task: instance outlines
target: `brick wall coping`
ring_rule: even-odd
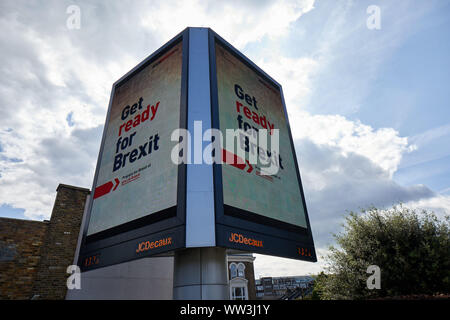
[[[90,194],[90,189],[80,187],[69,185],[63,184],[59,184],[56,190],[57,191],[59,191],[61,187],[62,188],[66,188],[82,191],[87,193]]]
[[[40,223],[49,223],[49,221],[47,220],[40,220],[24,219],[16,218],[4,217],[0,217],[0,221],[3,220],[10,220],[14,222],[23,222]]]

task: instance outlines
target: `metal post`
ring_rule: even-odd
[[[229,300],[229,291],[227,271],[226,249],[217,247],[204,247],[202,248],[189,248],[175,252],[174,263],[173,296],[174,300]]]

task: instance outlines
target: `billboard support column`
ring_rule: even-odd
[[[227,272],[226,249],[217,247],[205,247],[203,248],[192,248],[181,250],[175,252],[174,265],[173,294],[173,299],[178,300],[229,300],[229,293]]]

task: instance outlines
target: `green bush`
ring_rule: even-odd
[[[401,295],[450,293],[450,257],[449,216],[440,221],[434,213],[424,210],[420,211],[409,209],[400,205],[387,210],[380,210],[373,207],[363,211],[359,214],[352,212],[346,217],[343,232],[334,236],[338,247],[330,246],[330,254],[326,257],[328,261],[327,275],[319,276],[316,280],[317,289],[313,294],[314,298],[329,299],[366,299]],[[381,271],[381,289],[367,289],[367,278],[372,275],[366,272],[369,265],[377,265]]]

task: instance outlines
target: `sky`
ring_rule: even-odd
[[[255,254],[255,277],[313,274],[323,270],[328,246],[333,244],[333,233],[341,232],[345,214],[372,206],[384,208],[400,202],[412,208],[432,210],[440,216],[450,213],[450,40],[450,2],[445,0],[411,1],[367,0],[197,1],[17,1],[1,0],[0,5],[0,183],[0,216],[36,220],[49,219],[59,183],[91,188],[112,84],[128,71],[186,27],[210,27],[247,56],[282,85],[285,98],[319,262],[312,263]],[[80,13],[79,28],[72,28],[68,21],[72,15],[70,5],[76,5]],[[374,11],[367,10],[374,5],[379,11],[377,28],[373,28]]]

